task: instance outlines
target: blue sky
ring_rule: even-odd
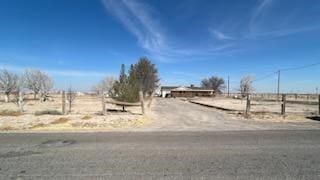
[[[316,0],[303,1],[299,0],[248,0],[244,1],[234,0],[160,0],[76,0],[2,0],[0,6],[0,66],[19,72],[27,68],[38,68],[46,71],[54,79],[57,89],[65,88],[70,85],[81,90],[88,90],[103,77],[107,75],[117,76],[122,63],[129,65],[136,62],[140,56],[147,56],[158,66],[162,85],[198,85],[203,78],[213,75],[231,79],[231,90],[236,89],[242,76],[250,73],[258,79],[279,69],[295,67],[320,62],[320,2]],[[309,68],[293,71],[286,71],[281,74],[281,92],[315,92],[316,87],[320,87],[320,66],[314,66]],[[257,92],[275,92],[277,81],[276,74],[263,80],[255,82]]]

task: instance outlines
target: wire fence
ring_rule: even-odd
[[[280,95],[273,93],[255,93],[243,96],[242,94],[238,93],[231,93],[229,94],[222,94],[221,97],[225,98],[226,104],[221,103],[222,106],[229,106],[229,108],[236,110],[241,110],[247,113],[271,113],[280,114],[284,116],[288,114],[298,114],[307,116],[314,115],[320,115],[320,94],[280,94]]]

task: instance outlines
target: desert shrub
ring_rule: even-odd
[[[39,124],[34,125],[30,128],[33,129],[45,127],[47,126],[47,125],[43,123],[39,123]]]
[[[92,118],[92,117],[87,115],[85,116],[84,116],[80,119],[84,120],[88,120]]]
[[[35,114],[36,116],[45,115],[62,115],[62,113],[56,110],[45,110],[41,111],[36,111]]]
[[[0,116],[20,116],[24,114],[19,111],[4,110],[3,110],[1,111],[0,112]]]

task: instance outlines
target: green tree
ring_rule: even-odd
[[[148,95],[147,94],[151,95],[158,86],[159,80],[158,75],[158,71],[156,67],[148,58],[144,57],[143,57],[141,58],[140,58],[138,63],[134,65],[134,69],[136,73],[137,78],[139,83],[139,87],[143,92],[144,95]]]
[[[138,102],[139,100],[139,86],[136,74],[136,72],[134,69],[134,65],[131,65],[130,69],[128,72],[129,75],[126,74],[125,65],[123,64],[122,63],[121,68],[119,78],[114,84],[113,88],[113,92],[112,97],[117,100],[119,101],[130,102]]]
[[[126,94],[128,82],[128,79],[125,70],[125,65],[123,64],[122,63],[121,68],[119,78],[114,84],[114,91],[113,98],[120,101],[126,101]]]
[[[128,80],[128,84],[127,93],[128,97],[127,98],[129,102],[135,102],[139,101],[139,83],[138,81],[136,72],[134,68],[134,65],[131,65],[130,69],[128,75],[129,73]]]

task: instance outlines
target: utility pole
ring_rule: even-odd
[[[230,94],[230,79],[228,75],[228,98]]]
[[[280,70],[278,70],[278,80],[277,93],[277,101],[281,100],[280,99]]]

